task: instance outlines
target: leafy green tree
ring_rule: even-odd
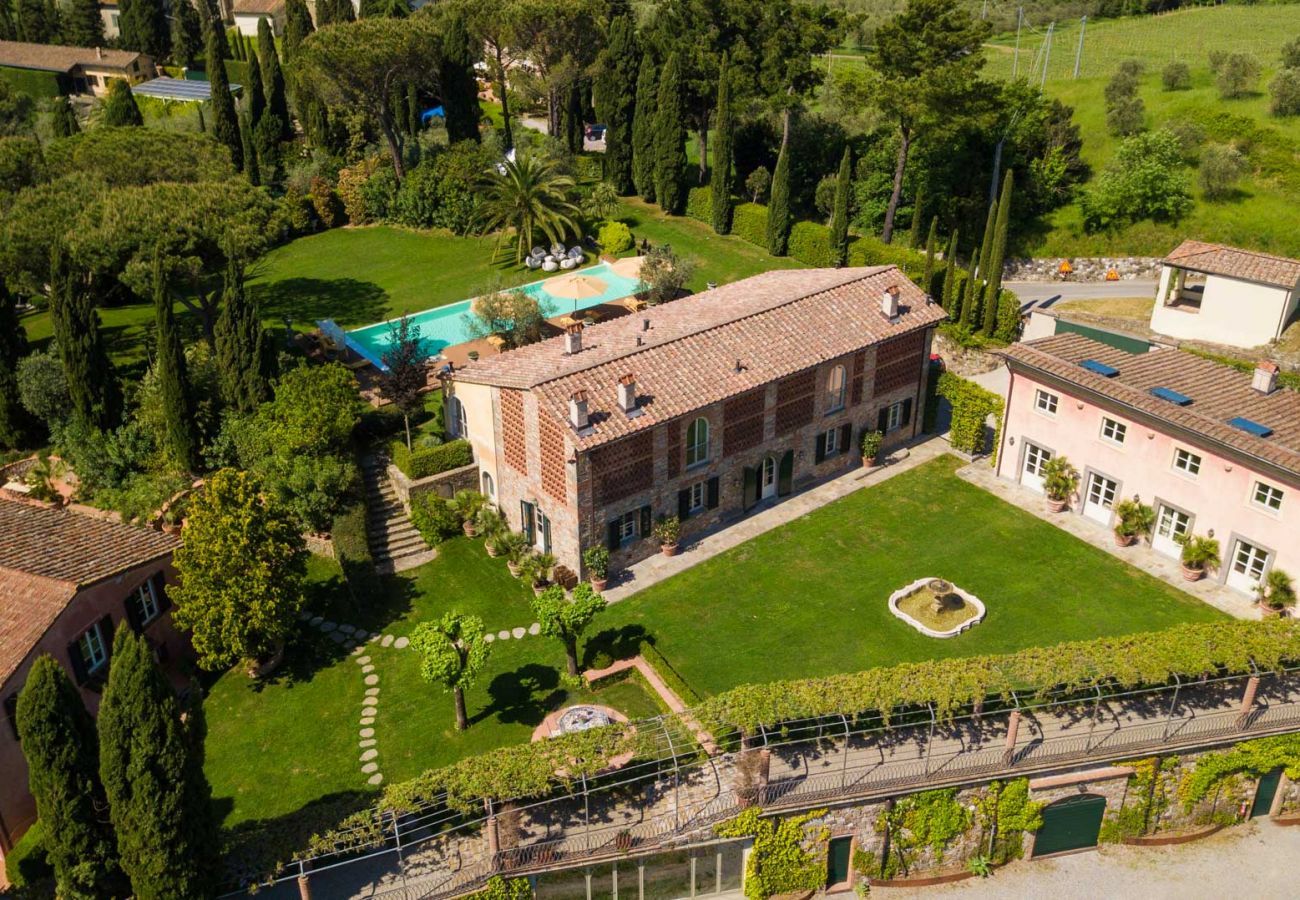
[[[35,103],[31,96],[13,88],[7,80],[0,78],[0,136],[26,135],[31,133],[35,115]]]
[[[277,117],[279,130],[276,136],[277,140],[287,140],[291,135],[291,124],[284,76],[268,17],[259,18],[257,42],[258,50],[257,56],[259,60],[265,100],[265,113]]]
[[[1157,221],[1176,221],[1192,207],[1192,199],[1181,144],[1178,137],[1165,128],[1158,131],[1135,135],[1121,141],[1112,160],[1083,196],[1081,204],[1085,229],[1092,233],[1148,218]]]
[[[941,304],[952,319],[960,316],[960,310],[957,306],[960,298],[956,290],[956,283],[958,235],[958,229],[954,229],[950,236],[945,255],[945,271],[942,292]]]
[[[932,287],[935,270],[935,257],[937,245],[938,216],[933,216],[926,242],[925,259],[922,282],[922,288],[929,295],[932,291]]]
[[[379,386],[382,395],[396,406],[403,416],[407,449],[412,449],[410,414],[420,411],[424,405],[424,393],[428,386],[427,370],[424,364],[428,356],[422,349],[419,325],[413,325],[409,316],[402,316],[398,321],[390,323],[389,346],[382,359],[387,369],[380,373]]]
[[[250,473],[225,468],[212,475],[191,501],[182,544],[174,553],[180,583],[173,589],[175,624],[190,630],[199,665],[209,670],[221,669],[242,660],[271,660],[292,632],[304,600],[305,550],[298,524],[286,512],[267,502],[258,479]]]
[[[567,598],[564,589],[561,585],[550,585],[532,601],[533,614],[541,625],[543,635],[557,639],[564,645],[569,676],[579,675],[578,656],[578,642],[583,633],[595,618],[607,605],[605,599],[592,588],[590,584],[584,582],[574,588],[572,599]]]
[[[660,207],[669,214],[678,214],[683,204],[682,174],[686,163],[684,122],[680,64],[678,56],[674,53],[669,56],[658,84],[654,126],[654,148],[655,164],[654,171],[655,193]]]
[[[849,207],[852,189],[852,158],[851,149],[846,147],[836,179],[830,227],[830,244],[835,267],[842,267],[847,263],[848,241]]]
[[[123,79],[112,79],[102,106],[102,123],[107,126],[126,127],[143,125],[143,117],[135,101],[129,83]]]
[[[768,252],[775,256],[782,256],[786,255],[792,219],[790,203],[790,157],[791,151],[788,147],[780,152],[772,180],[766,233]]]
[[[186,471],[197,469],[199,437],[196,428],[194,399],[188,377],[184,349],[174,318],[173,302],[168,287],[165,271],[160,256],[155,262],[155,299],[157,357],[155,363],[161,391],[166,429],[162,443],[172,461]]]
[[[638,67],[641,56],[637,40],[634,16],[629,8],[615,15],[609,24],[607,45],[600,55],[598,72],[593,89],[597,115],[606,126],[604,176],[622,196],[634,191],[633,166],[633,123],[635,119]]]
[[[92,296],[78,275],[72,270],[61,251],[56,248],[51,265],[51,303],[54,335],[60,351],[74,415],[85,422],[107,430],[118,425],[122,410],[122,397],[116,374],[106,352],[99,329],[99,319]]]
[[[69,100],[66,96],[60,96],[53,101],[50,123],[54,138],[66,138],[80,133],[80,126],[78,120]]]
[[[971,328],[982,329],[984,309],[983,300],[984,294],[983,287],[988,283],[988,274],[996,224],[997,202],[990,203],[981,240],[981,252],[971,262],[977,267],[973,275],[977,276],[973,299],[974,304],[970,312]]]
[[[1233,52],[1211,60],[1211,65],[1215,75],[1215,82],[1222,99],[1235,99],[1248,95],[1254,90],[1262,70],[1259,60],[1253,55],[1243,52]]]
[[[305,0],[286,0],[285,17],[285,23],[281,41],[285,63],[290,64],[294,55],[305,39],[315,31],[313,21]]]
[[[410,8],[406,0],[362,0],[360,14],[362,18],[377,16],[395,18],[404,18],[410,14]]]
[[[104,45],[105,39],[102,19],[98,3],[94,0],[72,0],[65,8],[61,23],[63,40],[71,46],[84,47],[99,47]]]
[[[1248,169],[1246,158],[1237,148],[1229,144],[1210,144],[1203,151],[1198,169],[1198,181],[1206,198],[1218,200],[1230,197],[1235,190],[1238,182]]]
[[[493,289],[476,299],[472,308],[472,313],[467,322],[468,331],[476,338],[485,338],[491,335],[498,335],[505,339],[505,348],[516,349],[541,340],[545,319],[556,314],[553,304],[517,289],[511,290]]]
[[[1173,60],[1164,66],[1161,72],[1161,78],[1163,89],[1169,91],[1188,90],[1191,86],[1191,70],[1187,63],[1179,60]]]
[[[166,19],[166,13],[162,0],[119,0],[119,42],[123,48],[144,53],[156,60],[162,60],[167,57],[169,32]]]
[[[646,202],[653,202],[655,198],[656,153],[655,128],[658,88],[658,74],[653,60],[649,53],[643,53],[639,64],[632,130],[632,161],[633,181],[637,192]]]
[[[178,2],[169,8],[171,57],[174,64],[188,68],[194,67],[200,60],[204,47],[200,14],[192,2]]]
[[[1281,117],[1300,115],[1300,68],[1284,68],[1278,72],[1270,82],[1269,87],[1270,99],[1269,110],[1271,115]]]
[[[71,402],[67,383],[56,344],[52,344],[44,350],[31,353],[19,359],[16,370],[17,385],[21,404],[25,410],[50,428],[61,425],[68,419]]]
[[[250,53],[247,64],[248,82],[243,89],[243,105],[248,118],[250,130],[258,125],[266,108],[266,98],[260,64],[256,53]]]
[[[273,363],[255,299],[249,298],[244,290],[244,274],[241,263],[231,254],[224,276],[220,314],[215,329],[215,343],[222,398],[231,407],[245,413],[253,411],[270,396],[270,379],[273,374]]]
[[[420,670],[422,678],[429,683],[441,683],[454,697],[457,731],[464,731],[468,724],[464,696],[465,689],[472,686],[486,665],[491,646],[484,639],[486,633],[482,620],[478,617],[449,612],[436,622],[421,623],[412,631],[411,644],[421,658]]]
[[[989,257],[987,270],[982,275],[986,282],[983,321],[983,332],[988,336],[995,336],[998,326],[998,321],[1003,267],[1005,260],[1012,202],[1013,183],[1014,179],[1012,171],[1008,170],[1005,174],[992,237],[993,246]]]
[[[538,232],[542,233],[552,242],[562,242],[567,235],[578,233],[577,219],[580,213],[579,207],[571,200],[574,184],[572,177],[560,173],[555,161],[519,154],[515,160],[502,163],[503,171],[491,170],[482,182],[479,221],[484,232],[498,231],[498,250],[509,228],[516,234],[516,262],[522,262],[531,247]]]
[[[45,165],[40,143],[35,137],[0,137],[0,208],[7,206],[8,195],[12,196],[26,188],[42,183],[46,178],[47,167]]]
[[[228,180],[234,173],[226,151],[205,136],[189,133],[154,130],[97,128],[67,140],[51,141],[46,148],[45,155],[51,178],[57,178],[80,173],[91,175],[109,188],[150,185],[159,182],[187,183]]]
[[[720,67],[716,114],[714,118],[715,134],[711,178],[711,199],[712,223],[715,233],[724,235],[730,232],[732,215],[734,118],[731,104],[730,71],[725,53]]]
[[[219,871],[216,858],[216,837],[205,779],[196,760],[202,756],[187,733],[175,692],[155,663],[148,642],[128,628],[119,629],[114,642],[113,661],[98,714],[99,770],[107,799],[122,868],[130,881],[136,900],[213,897]]]
[[[210,105],[212,116],[211,132],[218,142],[229,150],[232,163],[237,171],[242,171],[244,166],[243,151],[235,102],[230,89],[219,42],[216,36],[221,31],[217,25],[209,28],[206,48],[206,68],[209,79],[211,96]]]
[[[484,47],[484,56],[494,93],[502,109],[502,135],[504,148],[508,150],[514,147],[509,78],[511,73],[524,58],[523,48],[527,46],[520,33],[520,24],[524,11],[521,4],[508,0],[444,0],[439,6],[457,4],[455,8],[464,16],[473,39]]]
[[[18,318],[15,301],[0,278],[0,447],[15,449],[27,446],[37,432],[37,423],[21,402],[18,372],[19,362],[28,352],[27,334]]]
[[[16,11],[15,22],[19,39],[25,42],[47,44],[56,43],[60,28],[56,9],[41,0],[16,0]]]
[[[472,40],[463,14],[453,6],[446,16],[439,64],[439,80],[449,142],[453,144],[465,140],[480,141],[478,88],[475,67],[481,57],[480,46]]]
[[[45,848],[54,871],[58,896],[82,900],[126,896],[125,880],[116,862],[117,850],[113,832],[104,812],[107,805],[98,774],[98,747],[94,723],[73,683],[55,659],[47,654],[35,659],[18,700],[16,717],[22,750],[29,768],[28,780],[45,836]]]

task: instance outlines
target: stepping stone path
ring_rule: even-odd
[[[364,696],[361,702],[362,714],[359,720],[358,742],[360,767],[362,774],[367,776],[367,783],[375,787],[383,782],[383,775],[379,770],[376,731],[373,727],[378,706],[379,680],[370,656],[365,653],[364,647],[358,647],[354,654],[354,660],[361,667],[366,687]],[[365,632],[355,631],[356,638],[365,638]]]

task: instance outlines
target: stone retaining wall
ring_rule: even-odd
[[[1069,277],[1070,281],[1085,282],[1105,281],[1108,272],[1114,268],[1121,280],[1152,279],[1160,277],[1161,259],[1150,257],[1098,258],[1067,258],[1073,270]],[[1004,267],[1003,281],[1049,282],[1062,280],[1060,267],[1065,258],[1037,258],[1033,259],[1015,259],[1008,261]]]
[[[478,463],[473,463],[420,479],[411,479],[395,465],[390,463],[387,467],[387,475],[405,509],[409,512],[412,497],[431,492],[448,499],[461,490],[480,490]]]

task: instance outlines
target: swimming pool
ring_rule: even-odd
[[[591,267],[564,272],[514,289],[535,297],[545,306],[544,314],[553,317],[621,299],[636,293],[640,281],[617,274],[604,262]],[[446,348],[475,339],[466,322],[473,298],[412,314],[409,318],[412,325],[419,327],[421,348],[430,357]],[[382,369],[382,358],[389,348],[394,319],[346,332],[345,336],[349,345],[361,355]],[[605,291],[599,295],[576,300],[554,296],[547,292],[546,285],[553,278],[573,274],[596,277],[607,283]]]

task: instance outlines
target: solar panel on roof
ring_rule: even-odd
[[[1150,389],[1150,393],[1156,397],[1180,406],[1185,406],[1189,405],[1193,402],[1191,398],[1181,393],[1165,387],[1157,387]]]
[[[186,101],[206,101],[211,99],[211,87],[209,82],[196,80],[178,79],[162,76],[131,87],[133,93],[165,100]],[[233,93],[239,93],[240,85],[231,83],[229,87]]]
[[[1080,362],[1081,367],[1089,371],[1107,378],[1113,378],[1119,374],[1119,369],[1092,359],[1086,359]]]
[[[1255,421],[1239,416],[1228,420],[1228,424],[1240,430],[1261,438],[1267,437],[1273,433],[1272,429]]]

